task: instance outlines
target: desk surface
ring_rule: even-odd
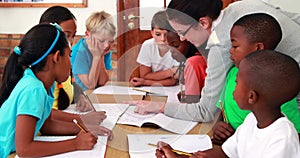
[[[116,157],[121,158],[129,158],[128,145],[127,134],[132,134],[136,133],[143,134],[174,134],[157,127],[151,127],[149,126],[145,127],[143,126],[142,128],[133,126],[117,124],[113,129],[113,133],[114,137],[112,141],[108,141],[106,153],[106,157],[108,158],[112,158]],[[142,99],[142,96],[135,96],[113,95],[101,95],[97,94],[97,95],[91,93],[92,91],[87,90],[87,94],[94,103],[122,103],[123,101],[134,100],[138,100]],[[211,123],[199,123],[198,125],[191,130],[188,134],[209,134],[211,137],[211,131],[213,124]],[[160,101],[166,101],[166,97],[151,96],[147,96],[146,95],[145,100]],[[128,86],[128,83],[121,82],[117,82],[111,83],[111,82],[107,84],[111,84],[123,86]]]
[[[151,127],[149,126],[145,127],[143,126],[142,128],[133,126],[117,124],[113,129],[113,133],[114,137],[112,141],[108,141],[107,146],[106,153],[106,157],[109,158],[129,158],[128,145],[127,134],[132,134],[136,133],[141,134],[174,134],[157,127]],[[142,99],[142,96],[135,96],[113,95],[106,95],[92,94],[92,90],[87,90],[86,92],[87,94],[90,98],[93,103],[123,103],[123,101],[134,100],[138,100]],[[207,134],[211,136],[212,135],[211,131],[213,124],[211,123],[200,123],[194,127],[188,134]],[[166,97],[151,96],[147,96],[146,95],[145,100],[162,101],[166,101]],[[116,82],[112,83],[110,82],[106,84],[111,84],[123,86],[128,86],[128,83],[120,82]],[[13,158],[16,154],[13,154],[9,156],[9,158]]]

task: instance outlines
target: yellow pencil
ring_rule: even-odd
[[[152,93],[154,93],[146,90],[133,87],[132,90],[140,91],[141,92]]]
[[[174,152],[180,155],[193,156],[191,155],[193,154],[182,151],[173,149],[172,152]],[[157,147],[157,145],[150,143],[148,143],[148,145],[153,147]]]
[[[79,123],[76,119],[73,119],[73,122],[85,133],[87,133],[87,130],[81,125]]]
[[[224,107],[221,100],[219,101],[221,110],[223,117],[224,122],[227,123],[228,123],[228,120],[225,113]]]

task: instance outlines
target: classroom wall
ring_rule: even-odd
[[[34,25],[37,24],[41,15],[47,8],[0,8],[0,33],[3,34],[24,34],[28,30]],[[77,35],[84,35],[85,27],[85,20],[92,12],[104,10],[109,13],[113,15],[116,15],[117,5],[116,7],[117,0],[88,0],[88,7],[86,8],[69,8],[73,14],[74,14],[78,21],[78,31]]]

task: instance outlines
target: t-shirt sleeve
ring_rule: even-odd
[[[106,70],[112,70],[113,69],[112,64],[112,51],[110,51],[110,52],[104,55],[104,62]]]
[[[73,70],[72,71],[74,75],[77,74],[88,74],[90,69],[90,65],[88,61],[88,55],[87,57],[88,53],[87,55],[88,52],[86,52],[83,50],[81,50],[79,49],[75,56],[72,58],[74,58],[74,62],[72,66]]]
[[[149,45],[149,43],[145,44],[147,43],[143,43],[140,50],[137,58],[137,62],[142,65],[144,65],[148,67],[151,67],[151,62],[149,61],[150,57],[149,58],[150,53],[154,53],[155,52],[151,52]]]
[[[39,119],[41,119],[41,118],[43,114],[45,110],[46,112],[45,106],[42,106],[45,104],[46,100],[46,98],[42,97],[37,98],[34,96],[41,96],[41,94],[45,93],[45,89],[39,88],[34,88],[29,91],[25,90],[18,96],[20,100],[19,105],[17,111],[17,115],[23,115],[21,114],[29,115],[33,116]]]

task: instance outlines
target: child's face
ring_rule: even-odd
[[[61,58],[61,60],[60,64],[62,64],[58,67],[60,67],[58,71],[59,71],[59,75],[57,79],[58,82],[63,82],[67,80],[67,79],[70,75],[70,71],[71,67],[70,58],[71,50],[69,45],[68,47],[64,49],[64,55],[59,57]]]
[[[244,32],[244,28],[240,26],[233,26],[230,33],[231,38],[232,46],[230,49],[230,54],[231,54],[230,58],[234,64],[238,67],[241,60],[246,56],[254,51],[258,50],[256,43],[251,43]]]
[[[178,37],[177,33],[173,32],[169,32],[168,31],[167,36],[168,45],[175,48],[177,50],[171,51],[172,53],[172,57],[179,62],[183,61],[184,59],[185,61],[185,55],[187,52],[189,48],[190,44],[189,42],[185,41],[181,41],[179,35]]]
[[[98,32],[92,33],[90,33],[93,37],[94,38],[98,41],[99,44],[98,47],[99,48],[101,52],[108,52],[111,48],[113,44],[114,41],[113,36],[106,32],[102,31]]]
[[[154,27],[154,29],[150,31],[152,36],[157,44],[160,45],[167,45],[167,30],[165,30],[157,28]]]
[[[240,108],[246,110],[248,110],[247,105],[248,105],[249,89],[250,89],[249,86],[251,84],[247,83],[248,74],[245,70],[247,69],[247,65],[243,63],[243,60],[240,65],[240,66],[237,77],[236,81],[236,85],[235,90],[233,93],[234,99],[237,103]]]
[[[72,47],[73,44],[73,41],[76,34],[77,26],[76,21],[73,19],[69,19],[71,20],[67,20],[60,23],[60,25],[62,29],[69,41]]]

